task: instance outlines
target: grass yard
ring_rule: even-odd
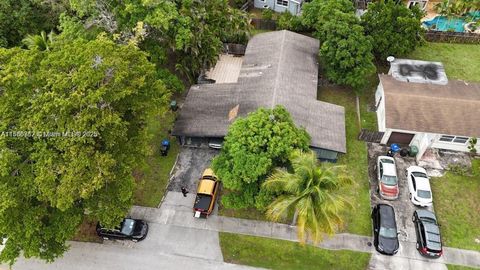
[[[447,77],[453,79],[457,79],[471,81],[480,81],[480,45],[476,44],[464,44],[442,43],[433,43],[427,42],[426,45],[419,48],[409,55],[409,58],[423,60],[443,62],[446,70]]]
[[[143,167],[137,170],[134,174],[136,181],[136,188],[134,196],[134,204],[149,207],[157,207],[159,204],[165,192],[169,179],[169,174],[175,162],[179,149],[174,137],[170,137],[171,147],[166,157],[160,156],[160,151],[161,141],[165,138],[169,138],[168,131],[173,125],[175,114],[168,110],[164,115],[157,115],[148,120],[147,127],[147,131],[150,136],[150,140],[149,144],[151,149],[151,153],[147,158],[146,163]]]
[[[432,178],[431,183],[434,201],[435,212],[441,226],[442,239],[445,246],[480,251],[480,243],[476,243],[474,239],[480,239],[480,198],[479,194],[480,188],[480,175],[472,176],[465,176],[457,175],[450,172],[440,178]]]
[[[350,251],[335,251],[316,248],[308,245],[302,246],[295,242],[226,233],[220,233],[220,244],[225,262],[273,269],[286,270],[290,269],[295,270],[321,269],[350,270],[365,270],[370,260],[370,254]]]
[[[447,264],[447,266],[448,270],[478,270],[478,268],[475,268],[463,266],[455,265]]]
[[[357,137],[360,131],[356,111],[355,94],[348,90],[343,89],[339,87],[326,87],[319,89],[319,100],[325,101],[339,105],[344,106],[345,110],[347,153],[339,158],[338,164],[346,165],[355,183],[350,189],[346,191],[354,207],[346,213],[345,231],[356,234],[367,235],[371,235],[370,203],[367,152],[366,142],[358,141]],[[362,122],[362,127],[371,130],[377,130],[376,123],[376,116],[374,112],[367,112],[367,105],[371,102],[370,98],[373,98],[373,93],[369,92],[360,98],[360,107]],[[372,92],[376,82],[372,81]]]

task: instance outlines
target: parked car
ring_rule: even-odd
[[[385,204],[378,204],[373,208],[371,216],[372,216],[374,235],[374,245],[377,251],[383,254],[388,255],[393,255],[398,252],[399,246],[398,236],[394,210],[392,206]]]
[[[439,226],[436,219],[435,214],[427,210],[420,209],[415,211],[413,215],[412,219],[415,225],[416,234],[417,240],[416,247],[420,254],[424,256],[433,258],[437,258],[441,256],[443,252],[440,233]]]
[[[217,177],[211,168],[206,168],[200,180],[198,185],[196,199],[193,208],[194,216],[198,218],[206,218],[210,215],[214,208],[215,203],[218,189],[220,183]]]
[[[433,201],[431,188],[430,186],[429,179],[426,172],[422,167],[414,166],[410,166],[405,172],[407,179],[408,186],[410,195],[409,197],[413,204],[424,207],[431,206]]]
[[[148,230],[148,225],[145,221],[137,219],[125,218],[118,226],[112,229],[103,227],[100,223],[97,223],[96,229],[97,235],[101,237],[106,240],[112,239],[123,240],[130,240],[135,242],[143,240],[147,236]]]
[[[377,159],[377,175],[378,185],[377,190],[382,198],[389,200],[394,200],[398,198],[399,194],[399,190],[395,162],[394,158],[387,156],[379,156]]]

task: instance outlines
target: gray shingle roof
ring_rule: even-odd
[[[235,106],[239,105],[238,116],[244,116],[260,107],[272,108],[276,105],[283,105],[291,114],[296,124],[305,128],[312,138],[310,146],[346,153],[346,146],[344,112],[344,107],[316,100],[317,94],[317,80],[318,72],[317,55],[320,43],[316,39],[288,31],[276,31],[256,35],[249,41],[237,83],[225,84],[195,85],[191,87],[174,127],[173,134],[183,136],[219,137],[226,135],[230,122],[228,118],[229,113]]]
[[[412,83],[399,81],[392,77],[387,75],[379,75],[380,81],[383,87],[385,95],[385,104],[386,126],[387,128],[452,135],[459,135],[473,137],[480,137],[480,127],[478,120],[480,113],[480,83],[466,82],[455,80],[451,80],[445,85],[440,85],[424,83]]]

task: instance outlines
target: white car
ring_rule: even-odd
[[[412,203],[418,206],[422,206],[424,207],[431,206],[433,201],[431,188],[430,186],[429,179],[426,172],[422,167],[416,166],[410,166],[405,172],[407,179],[410,196]]]
[[[379,156],[377,159],[377,177],[378,183],[377,190],[382,198],[388,200],[394,200],[398,198],[399,194],[399,190],[397,177],[395,160],[391,157],[387,156]]]

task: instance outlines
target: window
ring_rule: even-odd
[[[450,142],[462,144],[468,143],[466,142],[470,139],[467,137],[456,136],[442,135],[439,140],[439,141],[444,142]]]
[[[276,1],[277,5],[278,5],[287,7],[288,5],[288,0],[278,0]]]
[[[412,181],[413,189],[416,190],[416,182],[414,176],[412,175],[411,177]]]

